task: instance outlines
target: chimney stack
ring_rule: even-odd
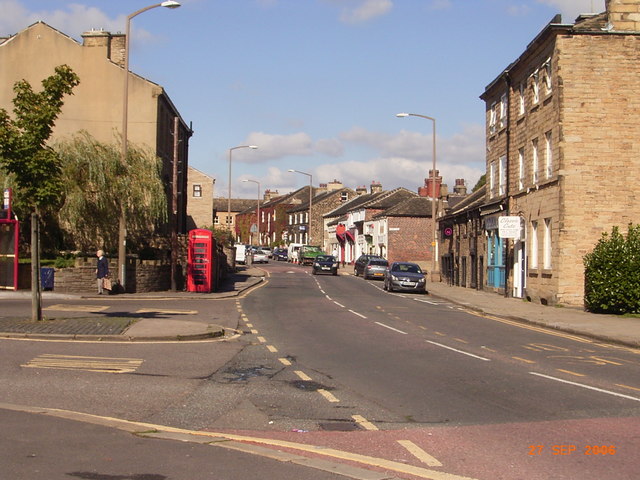
[[[636,32],[640,31],[640,1],[636,0],[605,0],[605,4],[608,21],[608,25],[612,31],[621,32]]]
[[[418,188],[418,192],[419,196],[433,198],[435,192],[436,197],[438,199],[441,188],[442,182],[442,178],[439,174],[438,170],[435,171],[436,177],[436,184],[434,189],[433,182],[433,170],[429,170],[429,177],[424,179],[424,186]]]
[[[370,186],[370,191],[372,194],[376,193],[380,193],[383,191],[382,187],[381,182],[373,180]]]

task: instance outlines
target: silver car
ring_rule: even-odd
[[[364,280],[371,279],[384,279],[385,272],[389,264],[387,260],[380,258],[370,258],[367,262],[362,272]]]
[[[421,293],[426,293],[426,281],[425,276],[418,264],[406,262],[392,262],[385,272],[384,283],[384,289],[390,291],[411,291]]]

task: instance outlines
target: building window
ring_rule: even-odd
[[[520,115],[524,115],[526,110],[525,109],[525,84],[521,83],[519,87],[519,113]]]
[[[538,139],[534,139],[532,142],[532,183],[537,186],[538,183]]]
[[[193,197],[202,197],[202,186],[199,184],[194,184],[193,187]]]
[[[533,99],[532,101],[534,105],[539,103],[539,71],[537,70],[532,74],[531,79],[532,77],[532,83]]]
[[[273,210],[273,214],[272,219],[274,223],[276,220],[276,211],[275,209]]]
[[[518,162],[519,166],[518,181],[518,186],[519,190],[524,189],[525,173],[524,147],[518,150]]]
[[[551,238],[551,218],[544,219],[544,230],[543,253],[543,269],[551,269],[551,253],[552,249]]]
[[[340,198],[341,202],[346,202],[348,199],[348,192],[341,192],[341,196]]]
[[[291,214],[289,214],[289,225],[293,225],[293,215]]]
[[[265,221],[265,214],[264,210],[262,211],[261,212],[261,222],[264,223]]]
[[[547,59],[547,60],[543,66],[543,73],[544,77],[543,77],[545,88],[545,93],[547,94],[551,93],[552,89],[551,68],[551,58]]]
[[[530,268],[535,269],[538,267],[538,221],[532,221],[531,224],[530,247],[530,254],[529,258],[530,262]]]
[[[493,162],[492,161],[490,165],[489,178],[489,191],[490,197],[491,199],[494,195],[495,177],[495,166]]]
[[[234,222],[232,222],[233,218],[232,216],[226,216],[226,222],[229,226],[230,225]]]
[[[508,107],[507,102],[507,95],[506,93],[501,96],[500,107],[500,128],[504,128],[506,126],[507,110]]]
[[[550,131],[545,134],[545,171],[547,179],[551,178],[552,174],[553,167],[552,144],[552,132]]]
[[[501,156],[499,160],[499,195],[505,195],[506,191],[507,179],[507,156]]]
[[[214,225],[218,225],[219,223],[219,219],[218,215],[215,215],[214,218]]]
[[[489,114],[489,128],[490,134],[492,134],[496,132],[496,103],[494,102],[491,106],[491,108]]]

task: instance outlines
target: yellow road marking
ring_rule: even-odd
[[[484,346],[480,347],[491,352],[496,353],[497,351],[497,350]]]
[[[253,324],[249,323],[248,323],[245,325],[249,328],[253,328]]]
[[[572,375],[576,376],[583,377],[586,375],[578,373],[572,371],[561,369],[557,369],[558,371],[566,373]]]
[[[283,365],[288,366],[292,365],[290,361],[288,359],[284,358],[280,358],[278,359]]]
[[[454,341],[455,340],[462,343],[468,344],[469,342],[465,340],[458,338],[454,337]]]
[[[530,360],[519,357],[514,356],[512,358],[526,363],[533,364],[537,362]]]
[[[42,309],[45,310],[68,311],[91,312],[98,312],[106,310],[110,307],[106,306],[90,305],[71,305],[55,304]]]
[[[424,463],[429,466],[436,467],[443,467],[442,463],[429,454],[409,440],[398,440],[397,442],[406,449],[417,458]]]
[[[434,333],[437,335],[442,336],[446,336],[446,334],[436,331]]]
[[[339,399],[333,395],[333,394],[328,391],[324,389],[318,389],[317,392],[321,394],[324,398],[330,402],[334,403],[338,403]]]
[[[147,308],[149,309],[139,309],[134,313],[151,313],[174,314],[180,314],[193,315],[199,312],[196,310],[180,310],[158,309],[153,309]]]
[[[301,371],[294,371],[294,372],[301,380],[306,381],[310,381],[312,380],[311,377],[310,377],[303,372]]]
[[[50,354],[43,354],[20,366],[27,368],[59,369],[70,370],[81,370],[105,373],[129,373],[133,372],[143,363],[143,359],[127,358],[93,357],[81,356],[74,356]]]
[[[405,464],[400,462],[348,452],[330,448],[323,448],[318,446],[273,439],[237,435],[229,433],[194,431],[154,424],[124,420],[112,417],[103,417],[96,415],[51,408],[20,406],[0,402],[0,408],[9,410],[49,415],[61,418],[65,418],[118,429],[129,432],[136,433],[151,431],[182,434],[187,438],[191,436],[202,437],[212,440],[211,446],[216,446],[220,438],[241,442],[259,444],[274,448],[286,448],[311,454],[344,461],[352,461],[368,467],[374,467],[410,475],[429,480],[478,480],[472,478]],[[220,446],[224,446],[226,442],[222,441]]]
[[[363,417],[359,415],[352,415],[352,417],[356,422],[358,424],[364,428],[365,429],[371,431],[378,431],[379,429],[372,423],[367,420]]]
[[[277,348],[271,345],[267,345],[267,349],[272,353],[274,353],[278,352]]]
[[[615,385],[624,388],[630,389],[636,391],[640,391],[640,388],[638,388],[630,386],[623,384],[617,384]]]
[[[253,334],[257,334],[259,333],[258,330],[254,329],[251,329],[251,333]]]
[[[257,339],[260,343],[266,343],[266,339],[264,337],[260,336],[258,336]]]

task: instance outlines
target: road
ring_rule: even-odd
[[[638,466],[640,395],[639,352],[497,318],[485,318],[425,295],[384,293],[381,283],[350,276],[311,276],[308,268],[273,261],[264,267],[270,279],[244,297],[220,301],[155,301],[151,309],[181,309],[189,319],[209,321],[212,317],[243,333],[232,340],[179,343],[121,344],[1,340],[0,397],[5,404],[45,407],[192,431],[238,436],[238,441],[341,464],[347,464],[401,478],[462,479],[636,479]],[[142,301],[103,299],[99,302],[111,311],[136,311]],[[62,304],[96,304],[96,301],[62,300]]]

